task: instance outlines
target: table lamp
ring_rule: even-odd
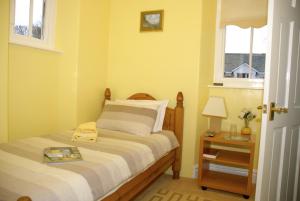
[[[226,118],[227,116],[225,105],[225,103],[223,97],[219,97],[211,96],[208,100],[204,109],[202,113],[202,115],[208,116],[210,118],[209,129],[207,132],[207,136],[213,136],[221,130],[221,122],[222,118]]]

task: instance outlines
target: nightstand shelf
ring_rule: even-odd
[[[203,186],[212,188],[216,189],[220,189],[226,191],[228,191],[245,195],[247,194],[247,177],[235,175],[224,173],[213,171],[204,171],[203,173],[202,184]]]
[[[239,167],[244,168],[249,168],[250,160],[250,153],[244,153],[240,152],[223,150],[219,149],[209,149],[218,151],[218,154],[216,159],[214,159],[203,157],[203,160],[211,161],[212,162],[226,165]]]
[[[227,191],[244,195],[245,198],[248,198],[252,193],[254,188],[252,182],[253,164],[255,144],[255,140],[253,136],[249,136],[249,140],[245,141],[225,140],[224,137],[225,133],[222,132],[213,137],[208,137],[202,136],[200,142],[199,170],[199,174],[198,181],[199,185],[205,189],[208,187],[211,188]],[[208,168],[211,163],[220,164],[226,166],[231,166],[246,169],[248,170],[248,176],[242,176],[220,172],[213,171]],[[202,154],[210,154],[214,153],[215,157],[206,157]],[[218,147],[214,149],[212,145],[217,145]]]

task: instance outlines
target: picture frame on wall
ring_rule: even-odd
[[[159,31],[163,31],[163,30],[164,10],[155,10],[151,11],[145,11],[141,12],[140,27],[140,31],[143,32]]]

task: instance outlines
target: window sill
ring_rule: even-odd
[[[242,86],[226,85],[222,86],[208,85],[208,88],[214,88],[229,89],[241,89],[256,90],[262,90],[265,88],[262,86]]]
[[[15,41],[10,40],[9,43],[11,44],[27,47],[43,50],[50,51],[56,53],[62,54],[63,52],[64,51],[48,47],[42,45],[32,44],[27,42]]]
[[[253,79],[227,78],[223,78],[218,80],[217,79],[213,82],[216,83],[223,83],[223,86],[218,86],[212,85],[214,84],[209,85],[209,88],[221,88],[236,89],[240,89],[259,90],[263,90],[264,88],[264,79]]]

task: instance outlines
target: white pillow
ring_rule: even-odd
[[[157,113],[157,117],[152,131],[154,132],[158,132],[162,131],[163,124],[165,115],[165,113],[169,100],[116,100],[117,103],[128,104],[130,104],[130,106],[137,106],[135,107],[142,106],[149,106],[153,105],[154,106],[158,106]]]

